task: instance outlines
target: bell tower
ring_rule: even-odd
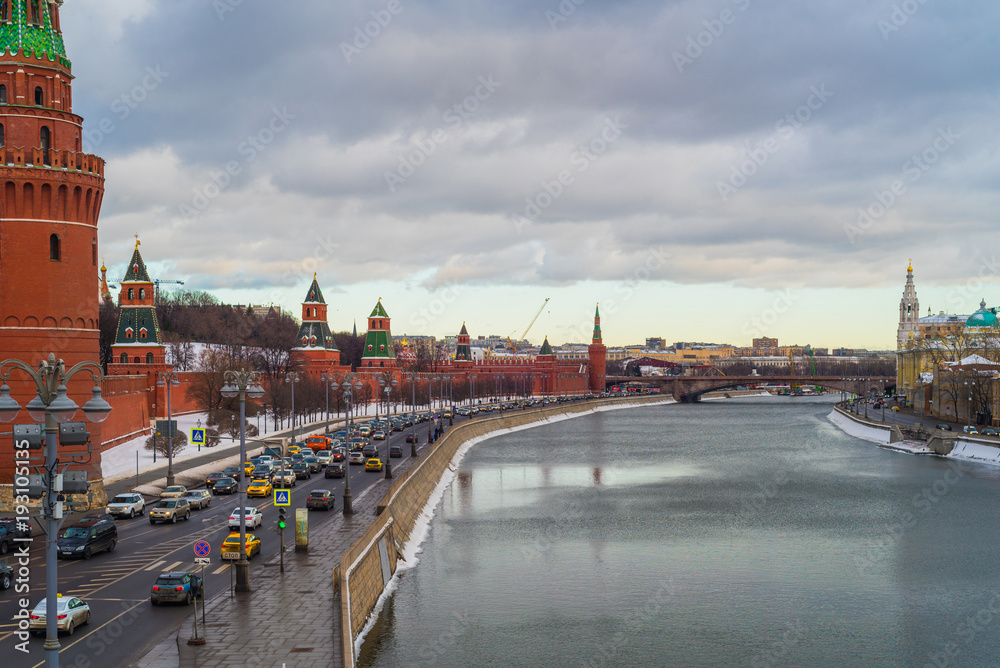
[[[911,259],[907,272],[907,278],[900,304],[899,324],[897,332],[897,350],[903,350],[911,333],[916,337],[919,330],[919,303],[913,279],[913,268]]]

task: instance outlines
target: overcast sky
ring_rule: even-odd
[[[212,291],[226,302],[279,303],[296,314],[315,271],[326,294],[335,331],[361,323],[381,296],[397,333],[456,334],[465,320],[473,335],[520,333],[546,298],[551,298],[529,338],[557,342],[589,340],[594,304],[601,303],[606,343],[626,345],[657,335],[672,341],[714,341],[746,345],[759,334],[816,346],[893,347],[907,260],[913,257],[922,309],[972,313],[982,298],[997,305],[998,191],[999,51],[994,44],[1000,5],[985,0],[832,2],[557,0],[298,0],[66,0],[62,24],[74,74],[74,110],[84,116],[88,149],[107,159],[107,189],[100,226],[101,247],[114,279],[122,276],[137,233],[154,277],[186,280],[186,288]]]

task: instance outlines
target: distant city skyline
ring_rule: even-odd
[[[449,0],[399,4],[390,20],[369,29],[376,6],[303,0],[292,13],[266,3],[177,0],[71,0],[63,6],[63,25],[76,79],[74,110],[84,116],[83,148],[107,159],[107,185],[99,229],[101,253],[113,266],[127,261],[134,233],[142,236],[154,272],[237,303],[274,301],[293,313],[314,270],[331,295],[331,327],[348,330],[382,296],[399,332],[453,335],[465,320],[477,332],[504,334],[517,330],[547,296],[553,298],[532,334],[560,342],[585,340],[594,302],[607,306],[606,335],[609,345],[633,344],[650,336],[746,345],[755,334],[811,346],[892,349],[906,261],[913,257],[922,305],[970,314],[997,283],[998,199],[997,62],[990,29],[1000,17],[997,5],[921,5],[901,23],[895,3],[771,6],[739,0],[713,7],[691,0],[668,4],[640,0],[563,6],[524,0],[469,6]],[[461,293],[443,301],[448,287]]]

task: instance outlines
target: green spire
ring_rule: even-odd
[[[389,317],[381,303],[381,299],[379,299],[378,303],[369,317],[372,318],[387,318]]]
[[[554,354],[551,346],[546,336],[538,356],[551,356]]]
[[[139,250],[140,243],[137,238],[136,243],[136,247],[134,252],[125,277],[123,282],[152,282],[148,274]]]
[[[326,303],[323,297],[320,287],[319,287],[316,273],[314,273],[314,279],[311,285],[306,299],[304,303],[319,303],[324,304]]]
[[[598,305],[595,312],[595,323],[593,336],[593,340],[596,342],[602,340],[602,335],[600,321],[599,305]]]
[[[53,13],[54,6],[45,0],[36,3],[36,0],[12,0],[10,8],[12,17],[0,17],[0,55],[11,54],[33,55],[37,57],[44,56],[50,60],[57,60],[68,69],[72,66],[66,53],[62,35],[55,25]],[[56,5],[62,6],[63,0],[56,0]],[[34,14],[40,9],[41,15]]]

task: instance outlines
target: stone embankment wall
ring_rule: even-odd
[[[354,668],[354,642],[364,628],[397,567],[401,553],[434,491],[461,448],[470,441],[496,432],[586,413],[603,406],[625,407],[667,402],[668,397],[654,395],[627,399],[611,399],[572,403],[534,411],[513,411],[502,416],[470,420],[450,428],[443,437],[421,455],[421,460],[393,483],[378,506],[379,515],[368,531],[342,556],[341,565],[333,574],[341,593],[342,645],[345,668]]]

